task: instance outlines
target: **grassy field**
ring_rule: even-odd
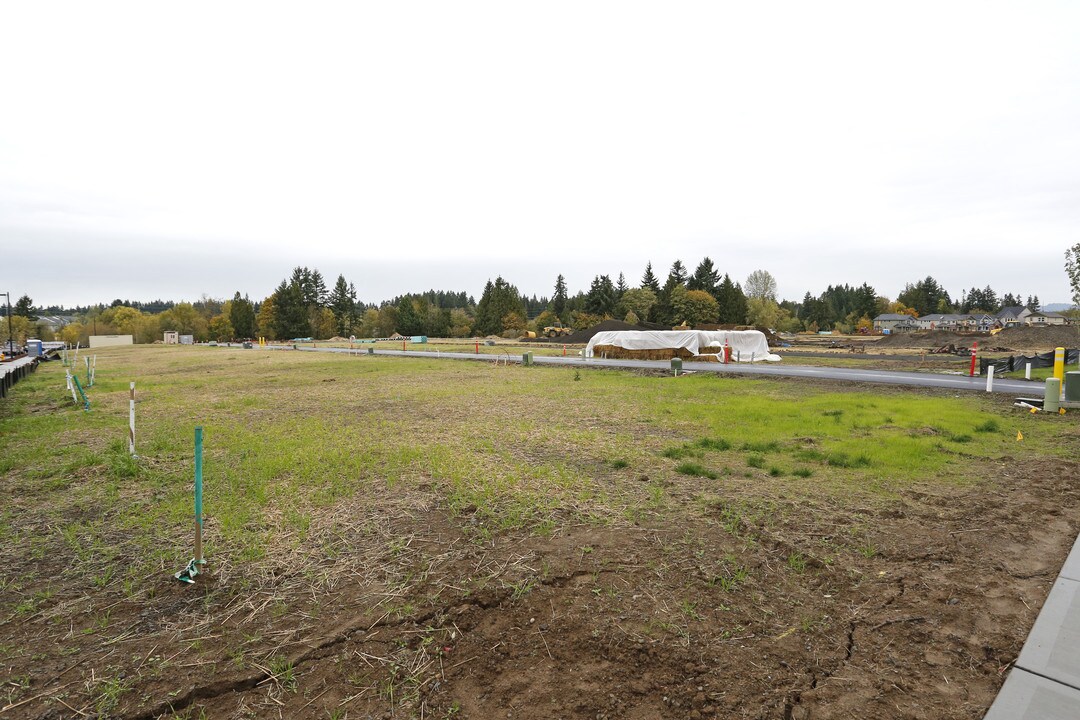
[[[7,629],[0,656],[8,674],[0,706],[71,708],[115,716],[226,709],[227,696],[207,689],[206,671],[241,678],[228,691],[254,699],[244,706],[251,717],[270,716],[284,705],[292,717],[346,717],[386,711],[405,717],[486,716],[501,704],[472,699],[436,646],[453,646],[445,607],[492,595],[472,609],[516,611],[548,591],[552,618],[582,572],[589,582],[584,598],[632,618],[645,597],[654,599],[634,632],[670,649],[672,667],[682,667],[682,653],[734,633],[776,637],[786,630],[821,639],[849,626],[846,614],[821,609],[821,582],[875,595],[868,578],[897,572],[887,562],[911,562],[898,548],[921,541],[910,526],[884,527],[930,498],[969,498],[998,486],[997,475],[1018,456],[1048,466],[1076,456],[1075,424],[1018,412],[994,398],[829,388],[801,383],[408,359],[214,348],[138,347],[99,351],[89,414],[71,404],[59,362],[45,365],[0,405],[0,478],[8,501],[0,514],[0,539],[10,551],[0,586],[0,618]],[[378,654],[357,644],[357,653],[388,659],[349,673],[310,652],[327,629],[360,617],[368,631],[394,620],[403,636]],[[191,593],[170,578],[191,556],[193,432],[197,425],[205,428],[206,548],[211,571]],[[128,382],[137,382],[137,459],[127,453]],[[583,652],[570,631],[564,644],[541,634],[547,657]],[[730,692],[732,717],[757,712],[768,702]],[[653,717],[680,717],[686,709],[656,695]],[[696,557],[701,577],[680,577],[674,554]],[[796,675],[777,686],[774,709],[791,705]],[[331,634],[332,643],[359,643],[358,626]],[[411,641],[409,622],[426,629],[430,645]],[[435,659],[440,660],[440,682],[421,681]],[[977,704],[1001,680],[988,671]],[[635,563],[617,554],[643,542]],[[808,653],[781,648],[797,666]],[[950,511],[934,505],[938,526]],[[1062,549],[1071,527],[1054,535]],[[630,581],[644,588],[631,602]],[[600,626],[578,628],[587,640]]]

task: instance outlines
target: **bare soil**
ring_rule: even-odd
[[[988,350],[1010,351],[1030,353],[1039,353],[1052,350],[1057,347],[1074,348],[1080,347],[1080,326],[1056,326],[1054,327],[1024,327],[1008,328],[995,335],[987,333],[959,333],[943,330],[938,330],[909,333],[897,333],[882,337],[875,342],[874,348],[936,348],[951,344],[970,348],[973,342],[978,342],[980,348]]]
[[[822,496],[778,497],[768,506],[739,505],[743,497],[761,497],[748,480],[679,478],[667,491],[688,510],[621,525],[565,524],[548,537],[511,532],[479,540],[467,515],[454,517],[423,489],[383,498],[354,498],[335,509],[349,531],[311,541],[328,549],[320,561],[299,571],[287,556],[254,586],[233,567],[211,567],[193,588],[174,582],[164,567],[152,596],[97,606],[90,586],[65,586],[44,611],[3,625],[3,643],[40,649],[3,669],[8,679],[29,676],[29,687],[3,717],[52,719],[94,716],[127,718],[178,717],[433,718],[981,718],[1017,654],[1080,526],[1080,463],[1056,460],[1033,465],[1007,458],[977,467],[985,482],[949,491],[913,487],[888,502],[861,507]],[[124,685],[113,708],[101,701],[105,675]],[[863,539],[864,553],[840,549],[855,535]],[[109,633],[95,632],[95,619],[108,611]],[[60,574],[70,559],[46,556]]]

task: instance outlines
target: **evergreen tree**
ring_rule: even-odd
[[[920,316],[937,313],[948,313],[952,308],[952,304],[948,294],[933,277],[928,276],[914,284],[907,284],[897,299],[906,306],[915,310]]]
[[[320,307],[327,307],[328,294],[324,279],[320,271],[316,269],[310,273],[310,293],[311,297],[310,304],[314,304]]]
[[[671,267],[666,285],[673,288],[675,284],[685,285],[688,278],[687,270],[680,260],[676,259],[673,263]]]
[[[348,284],[343,275],[339,275],[333,288],[327,300],[328,307],[334,312],[336,331],[339,336],[346,337],[352,333],[352,323],[355,316],[355,289]]]
[[[718,273],[709,257],[705,257],[699,264],[694,273],[687,282],[687,290],[701,290],[706,292],[715,297],[717,295],[720,278]]]
[[[256,334],[256,319],[254,307],[247,296],[242,297],[237,290],[230,306],[229,319],[235,337],[244,339],[253,338]]]
[[[512,314],[519,315],[523,320],[526,316],[526,308],[516,287],[510,284],[500,276],[493,283],[489,280],[485,286],[484,293],[477,305],[475,323],[475,331],[481,335],[500,334],[503,330],[503,319]]]
[[[1019,295],[1014,295],[1010,293],[1006,293],[1001,300],[1001,304],[998,309],[999,311],[1007,307],[1017,307],[1022,305]]]
[[[28,295],[24,295],[18,299],[12,310],[12,316],[18,316],[25,317],[29,319],[37,319],[33,314],[32,300]]]
[[[660,286],[658,281],[653,272],[651,262],[648,262],[645,272],[642,278],[640,288],[649,289],[655,294],[659,294],[660,290]]]
[[[745,324],[748,308],[746,296],[743,292],[740,284],[733,282],[726,273],[720,284],[717,296],[719,307],[719,324]]]
[[[405,297],[397,306],[397,318],[396,329],[398,333],[407,336],[422,335],[423,327],[423,318],[417,310],[414,300],[410,297]]]
[[[275,309],[275,333],[279,339],[287,339],[297,337],[307,337],[311,335],[311,315],[304,291],[304,284],[310,280],[305,272],[300,272],[307,269],[297,268],[288,282],[283,280],[272,297]]]
[[[608,275],[601,275],[594,278],[585,302],[585,310],[590,314],[602,317],[609,316],[614,313],[617,302],[615,287]]]
[[[555,286],[555,291],[551,303],[552,309],[558,317],[563,318],[567,302],[567,289],[565,280],[563,275],[559,273]]]
[[[670,325],[680,318],[674,318],[674,309],[672,303],[672,296],[675,288],[680,287],[685,288],[687,273],[681,261],[675,260],[669,272],[668,278],[658,294],[658,298],[650,313],[650,320],[665,325]]]
[[[1041,304],[1037,295],[1032,296],[1028,296],[1027,301],[1024,305],[1032,312],[1039,312],[1041,308]]]
[[[616,300],[620,300],[628,289],[624,275],[621,271],[615,286]]]

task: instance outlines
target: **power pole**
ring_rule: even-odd
[[[14,354],[13,343],[12,321],[11,317],[12,313],[10,302],[10,291],[4,293],[0,293],[6,296],[6,307],[9,333],[7,350],[9,354]]]

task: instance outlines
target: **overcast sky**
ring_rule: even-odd
[[[521,3],[495,2],[267,3],[4,3],[0,23],[0,288],[42,304],[246,294],[261,300],[296,265],[317,266],[330,281],[344,273],[367,302],[432,287],[480,293],[486,280],[501,274],[527,294],[549,294],[560,271],[575,292],[601,272],[637,284],[649,259],[662,280],[676,257],[692,269],[705,254],[740,282],[757,267],[773,272],[782,297],[799,299],[830,284],[867,282],[893,299],[906,283],[932,274],[955,296],[973,284],[1061,303],[1069,298],[1063,251],[1080,237],[1080,2],[893,2]]]

